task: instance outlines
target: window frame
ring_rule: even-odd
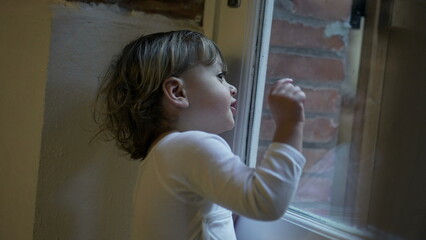
[[[216,42],[221,50],[228,64],[228,68],[227,81],[238,87],[238,109],[236,119],[237,123],[235,129],[231,132],[223,134],[223,136],[231,146],[233,150],[247,165],[252,167],[256,165],[257,146],[256,142],[259,136],[261,115],[261,108],[263,100],[269,44],[270,33],[272,21],[273,0],[259,1],[241,1],[239,8],[231,8],[227,6],[227,1],[219,0],[205,0],[205,15],[203,21],[203,27],[205,34]],[[257,33],[262,31],[262,35]]]
[[[231,146],[234,152],[242,158],[248,166],[254,167],[256,163],[265,81],[273,12],[274,0],[248,1],[242,1],[239,8],[229,8],[225,0],[205,0],[205,14],[203,27],[206,35],[214,40],[220,47],[226,59],[240,59],[230,65],[228,81],[238,87],[238,111],[236,128],[232,132],[222,135]],[[345,205],[349,204],[357,209],[368,209],[373,172],[363,173],[358,170],[373,165],[380,110],[381,89],[383,85],[383,75],[384,61],[382,61],[386,56],[386,37],[378,33],[378,27],[380,20],[380,8],[381,0],[372,0],[365,11],[372,16],[365,24],[365,32],[362,38],[362,50],[360,62],[360,71],[358,77],[357,102],[367,102],[364,104],[355,106],[355,118],[353,122],[361,123],[352,125],[352,129],[362,129],[358,134],[355,130],[351,140],[361,144],[351,147],[350,154],[350,161],[357,161],[358,166],[349,168],[345,175],[354,174],[361,177],[357,183],[355,193],[363,193],[343,202]],[[290,208],[280,220],[278,225],[290,225],[303,228],[308,232],[332,239],[372,239],[371,234],[349,227],[341,226],[329,220],[313,219],[306,214]],[[361,223],[366,223],[368,219],[368,210],[360,214]],[[357,117],[365,120],[357,122]]]

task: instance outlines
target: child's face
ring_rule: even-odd
[[[189,107],[184,110],[180,118],[181,122],[187,126],[187,130],[199,130],[218,134],[230,130],[234,127],[234,119],[236,112],[236,99],[234,98],[236,94],[236,88],[225,81],[225,74],[222,67],[222,62],[219,60],[210,66],[206,66],[199,64],[185,71],[180,77],[183,79],[185,92],[189,102]]]

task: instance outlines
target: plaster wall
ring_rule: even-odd
[[[52,5],[52,16],[50,53],[45,98],[45,115],[43,124],[34,231],[34,239],[129,239],[132,200],[131,196],[138,162],[130,160],[115,148],[114,143],[96,142],[90,143],[95,129],[92,118],[92,105],[100,76],[114,55],[118,53],[125,44],[141,34],[180,29],[189,29],[200,30],[195,22],[172,20],[160,15],[150,15],[139,12],[130,12],[120,9],[114,5],[92,5],[81,3],[63,3]]]
[[[28,0],[2,0],[0,10],[0,51],[1,55],[0,62],[0,239],[32,239],[38,170],[40,157],[41,133],[43,121],[45,85],[46,81],[50,34],[50,11],[48,5],[49,0],[32,1]]]

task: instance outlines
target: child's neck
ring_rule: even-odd
[[[166,136],[174,132],[177,132],[177,130],[169,130],[171,131],[167,131],[161,134],[153,141],[148,150],[148,154],[154,146],[162,139]]]

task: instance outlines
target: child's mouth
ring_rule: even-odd
[[[231,105],[231,111],[234,117],[235,115],[236,117],[237,102],[236,100],[232,102]]]

